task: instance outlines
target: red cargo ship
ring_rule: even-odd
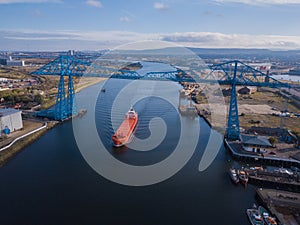
[[[112,139],[114,146],[119,147],[120,147],[130,142],[131,140],[132,134],[135,128],[138,121],[138,115],[132,107],[131,107],[129,111],[125,114],[125,118],[121,125],[120,125],[118,129],[112,137]]]

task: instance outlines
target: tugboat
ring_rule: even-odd
[[[243,170],[238,170],[238,175],[239,179],[241,182],[242,183],[246,186],[248,182],[248,177],[247,173]]]
[[[276,225],[279,223],[277,223],[275,218],[273,217],[271,217],[270,213],[265,208],[261,206],[259,206],[258,210],[263,219],[263,221],[264,221],[266,225]]]
[[[253,208],[251,209],[247,209],[246,212],[248,216],[249,220],[252,225],[264,225],[264,222],[260,214],[259,215],[259,211],[257,209],[253,209]]]
[[[120,147],[130,142],[131,140],[132,134],[135,128],[138,121],[138,115],[135,110],[131,107],[129,111],[125,114],[125,118],[121,125],[120,125],[118,129],[112,137],[112,140],[115,147]]]
[[[229,174],[232,181],[236,184],[239,182],[239,178],[235,168],[230,168],[229,170]]]

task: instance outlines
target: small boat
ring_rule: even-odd
[[[264,168],[261,166],[257,167],[259,166],[253,166],[255,167],[251,167],[248,169],[255,171],[264,171]]]
[[[263,219],[263,221],[264,221],[266,225],[276,225],[279,223],[277,223],[275,218],[270,215],[269,211],[264,208],[265,207],[259,206],[258,210]]]
[[[77,116],[79,117],[83,117],[87,112],[87,109],[80,109],[78,112]]]
[[[247,209],[246,212],[248,216],[249,220],[252,225],[264,225],[264,221],[263,221],[262,217],[257,209]]]
[[[135,110],[131,107],[129,111],[125,114],[125,118],[124,120],[119,127],[112,137],[112,140],[115,147],[120,147],[130,142],[132,138],[132,134],[135,128],[138,121],[138,115]]]
[[[247,185],[248,181],[248,174],[243,170],[238,170],[238,177],[242,184],[243,183],[245,185]]]
[[[106,92],[106,90],[107,89],[103,88],[102,87],[101,92]]]
[[[230,168],[229,170],[229,174],[232,181],[236,184],[239,182],[239,178],[235,168]]]
[[[278,169],[275,169],[275,172],[279,172],[278,173],[290,175],[290,176],[294,174],[293,172],[285,168],[282,167]]]

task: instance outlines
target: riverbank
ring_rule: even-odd
[[[7,148],[2,151],[0,151],[0,167],[1,167],[13,157],[24,149],[24,148],[32,143],[38,139],[43,135],[49,130],[59,123],[59,122],[55,121],[51,121],[47,122],[47,127],[44,129],[39,130],[19,140],[16,139],[23,136],[42,126],[43,122],[38,122],[28,121],[24,120],[23,123],[24,123],[24,127],[22,130],[11,133],[9,137],[4,140],[0,143],[0,147],[3,148],[11,143],[15,140],[17,140],[14,144],[11,146]],[[105,78],[83,78],[82,82],[79,83],[76,88],[76,93],[80,92],[80,91],[91,86],[99,83],[105,80]]]
[[[75,92],[77,93],[83,90],[84,89],[96,84],[97,84],[106,80],[108,79],[106,78],[90,77],[81,77],[80,82],[75,85]]]
[[[49,130],[53,128],[59,122],[53,121],[49,121],[51,122],[47,122],[45,129],[39,129],[38,131],[31,134],[21,139],[16,141],[14,144],[7,148],[1,151],[0,152],[0,167],[1,167],[13,157],[18,153],[22,151],[25,147],[29,145],[35,141],[43,135]]]
[[[279,110],[284,103],[288,104],[279,97],[276,91],[265,88],[264,89],[260,88],[259,91],[255,89],[252,93],[245,95],[238,95],[239,103],[238,109],[240,113],[239,118],[241,132],[245,133],[250,132],[259,134],[259,132],[254,130],[254,124],[259,129],[264,130],[261,135],[265,135],[272,136],[275,140],[276,144],[268,153],[254,153],[243,151],[242,144],[241,142],[224,140],[224,144],[234,158],[238,160],[260,162],[273,165],[290,165],[300,167],[300,154],[295,145],[295,134],[299,128],[299,118],[295,116],[286,117],[280,116],[281,111]],[[215,104],[208,104],[207,100],[197,84],[181,83],[183,88],[180,92],[180,99],[183,98],[188,99],[190,103],[189,107],[193,106],[196,110],[199,116],[203,118],[211,128],[218,131],[224,135],[226,132],[226,121],[225,117],[228,117],[228,110],[229,96],[225,97],[225,105]],[[281,141],[279,138],[287,140],[288,137],[282,137],[283,134],[288,132],[292,129],[290,140],[286,142]],[[274,129],[278,128],[279,123],[283,127],[281,133],[274,132]],[[300,112],[298,107],[288,107],[294,112]],[[229,89],[223,89],[223,94],[230,92]],[[293,137],[293,143],[291,140]]]
[[[78,93],[84,89],[97,84],[106,80],[107,80],[107,78],[89,77],[81,77],[79,82],[75,84],[75,93]],[[56,99],[52,99],[54,100],[51,100],[44,102],[40,109],[45,110],[46,110],[56,105]]]

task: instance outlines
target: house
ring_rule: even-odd
[[[243,150],[250,152],[259,153],[264,153],[268,152],[269,149],[272,148],[272,145],[266,136],[262,136],[252,135],[241,134],[241,140],[243,148]]]
[[[230,96],[231,94],[231,88],[227,88],[229,89],[222,89],[222,93],[224,97]]]
[[[244,95],[247,94],[251,94],[257,91],[257,88],[255,87],[249,87],[245,86],[243,87],[238,90],[238,94]]]

